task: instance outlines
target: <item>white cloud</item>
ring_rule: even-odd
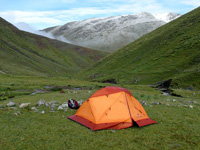
[[[52,12],[46,11],[48,12],[41,12],[37,11],[39,12],[33,11],[34,12],[28,11],[6,11],[4,12],[0,12],[0,16],[1,16],[6,19],[9,20],[13,23],[21,22],[34,23],[40,23],[38,22],[45,23],[43,22],[50,23],[61,23],[61,21],[57,19],[54,18]]]
[[[21,22],[23,22],[34,25],[43,24],[51,26],[62,24],[63,24],[63,21],[60,19],[56,17],[56,13],[53,11],[7,11],[3,12],[0,12],[0,16],[2,17],[11,23],[14,24]]]
[[[29,24],[23,23],[22,22],[20,23],[14,24],[18,29],[28,32],[39,35],[47,37],[52,39],[56,39],[67,43],[71,43],[70,41],[66,40],[67,39],[62,36],[58,36],[56,37],[51,34],[52,33],[47,33],[43,31],[38,31],[33,28],[35,27],[31,27]]]
[[[192,5],[192,6],[196,7],[200,6],[200,0],[184,0],[180,3],[188,5]]]
[[[42,11],[8,11],[0,12],[0,16],[12,23],[25,22],[34,26],[41,29],[47,27],[65,24],[66,23],[70,21],[79,20],[98,16],[107,17],[105,16],[121,15],[137,13],[142,12],[149,12],[153,14],[172,12],[178,12],[173,9],[170,9],[170,7],[165,7],[166,2],[171,3],[172,0],[165,0],[161,1],[157,0],[130,0],[126,1],[118,0],[97,0],[94,2],[94,0],[86,0],[86,2],[95,3],[102,4],[101,6],[91,7],[81,7],[74,5],[77,7],[73,7],[70,9],[64,10]],[[194,6],[200,5],[200,0],[184,0],[180,1],[175,1],[176,6],[183,5],[196,5]],[[57,2],[73,3],[78,2],[78,0],[60,0]],[[180,8],[176,8],[176,10],[180,10],[181,6]]]
[[[74,0],[61,0],[62,2],[67,3],[74,3],[78,1]]]
[[[19,22],[24,22],[32,25],[39,29],[45,28],[43,24],[47,27],[65,24],[66,23],[70,21],[80,20],[79,19],[79,18],[83,19],[85,16],[85,20],[87,18],[99,16],[112,16],[116,14],[121,15],[119,14],[124,14],[137,13],[142,11],[143,10],[150,12],[150,10],[155,9],[159,11],[163,11],[161,7],[157,5],[149,5],[143,6],[139,4],[135,4],[133,5],[124,5],[120,6],[114,5],[113,8],[107,7],[99,8],[95,7],[81,8],[76,8],[68,10],[47,11],[10,11],[0,12],[0,16],[12,23],[15,24]],[[141,9],[144,8],[146,9]]]

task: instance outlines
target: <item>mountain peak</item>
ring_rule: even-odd
[[[141,12],[141,13],[126,15],[106,17],[94,18],[87,19],[82,21],[76,21],[67,23],[62,26],[59,26],[50,30],[45,28],[44,31],[52,33],[55,36],[63,36],[73,44],[82,46],[94,49],[105,51],[115,51],[132,42],[140,37],[145,34],[150,32],[166,23],[157,19],[151,14],[147,12]]]

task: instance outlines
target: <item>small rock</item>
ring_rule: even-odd
[[[37,93],[32,93],[29,95],[35,95]]]
[[[170,99],[167,99],[167,101],[170,101]]]
[[[31,107],[31,110],[34,110],[36,112],[39,110],[35,107]]]
[[[88,93],[91,93],[91,91],[88,91]]]
[[[115,130],[112,130],[112,133],[115,133]]]
[[[153,105],[161,105],[163,103],[159,102],[152,102]]]
[[[193,108],[195,106],[189,105],[190,108]]]
[[[48,103],[50,104],[50,105],[58,103],[57,101],[52,101]]]
[[[169,93],[165,92],[164,91],[162,95],[171,95]]]
[[[5,106],[10,107],[16,106],[16,103],[12,101],[9,101],[7,105]]]
[[[15,112],[14,115],[16,115],[16,116],[21,114],[21,112],[19,111],[17,112]]]
[[[167,103],[166,105],[169,106],[171,105]]]
[[[48,89],[52,89],[52,87],[48,86],[44,86],[44,88]]]
[[[39,112],[42,114],[43,114],[46,112],[44,111]]]
[[[40,90],[33,90],[36,91],[30,94],[30,95],[34,95],[41,92]]]
[[[196,104],[198,102],[194,101],[192,102]]]
[[[51,107],[52,112],[57,105],[56,104],[52,104]]]
[[[174,102],[176,102],[176,99],[171,100]]]
[[[78,105],[81,106],[82,105],[84,101],[81,99],[82,100],[78,101]]]
[[[50,107],[50,104],[48,103],[43,104],[47,107]]]
[[[63,110],[63,107],[61,106],[59,106],[57,110]]]
[[[46,102],[44,101],[46,100],[40,99],[37,104],[37,106],[45,105]]]
[[[60,106],[68,108],[68,103],[64,103]]]
[[[0,108],[3,108],[3,105],[0,104]]]
[[[68,107],[68,103],[63,103],[63,104],[59,106],[57,110],[62,110],[67,111]]]
[[[19,108],[25,108],[29,106],[31,104],[29,103],[21,103],[19,106]]]
[[[52,109],[52,105],[53,105],[57,106],[55,104],[59,103],[56,101],[50,101],[52,102],[45,103],[46,108],[47,107],[51,107]]]
[[[59,106],[57,110],[62,110],[67,111],[68,109],[68,108],[60,106]]]

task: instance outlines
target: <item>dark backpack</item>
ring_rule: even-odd
[[[69,99],[68,102],[68,107],[70,107],[72,109],[78,109],[79,107],[78,102],[77,101],[73,99]]]

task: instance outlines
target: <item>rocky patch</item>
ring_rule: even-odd
[[[0,104],[0,109],[10,109],[17,110],[17,111],[13,114],[17,116],[21,114],[21,113],[22,112],[18,111],[19,110],[24,110],[22,109],[35,112],[38,112],[42,114],[46,113],[47,111],[50,112],[67,111],[68,111],[68,102],[58,103],[60,102],[55,101],[47,102],[43,99],[40,99],[37,103],[36,105],[32,104],[28,102],[29,103],[19,103],[18,105],[14,102],[13,101],[9,101],[6,105],[7,106],[2,106],[4,105]],[[77,101],[80,107],[82,105],[84,101],[82,99],[78,101]]]

